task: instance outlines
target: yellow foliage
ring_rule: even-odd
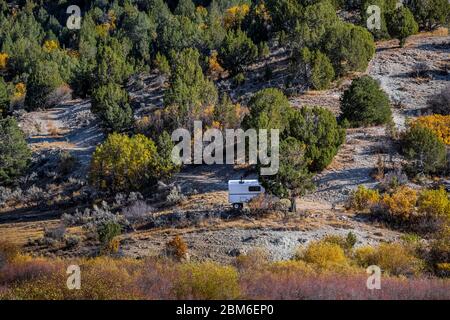
[[[317,241],[319,242],[314,242],[309,245],[304,252],[303,252],[297,257],[308,263],[311,263],[322,269],[328,269],[340,267],[348,267],[349,265],[348,261],[343,249],[339,245],[322,241]]]
[[[236,26],[242,22],[242,21],[249,12],[251,8],[246,4],[242,4],[244,5],[237,5],[229,8],[225,11],[224,20],[224,24],[226,28],[228,28]]]
[[[263,2],[261,2],[256,6],[255,11],[256,15],[262,17],[263,20],[267,22],[271,20],[270,12],[269,11]]]
[[[13,99],[19,99],[25,96],[26,92],[26,86],[24,83],[20,82],[15,85],[13,96]]]
[[[443,187],[438,190],[424,190],[420,192],[418,200],[418,209],[419,213],[431,217],[446,217],[450,219],[450,201],[447,193]]]
[[[363,246],[355,249],[353,254],[353,258],[358,265],[365,268],[375,263],[374,259],[376,251],[374,247],[370,246]]]
[[[389,213],[402,219],[407,219],[411,217],[414,213],[417,200],[417,192],[411,188],[404,186],[400,186],[392,195],[384,194],[382,202],[386,207]]]
[[[238,273],[235,268],[228,266],[223,266],[213,262],[203,262],[201,263],[188,263],[180,265],[179,270],[179,275],[175,285],[175,292],[178,298],[185,299],[187,298],[203,300],[232,299],[237,299],[240,295],[240,290],[238,280]]]
[[[362,210],[369,209],[380,201],[380,193],[376,190],[369,189],[362,185],[359,185],[357,189],[353,191],[350,197],[348,207],[357,210]]]
[[[422,270],[424,265],[423,261],[417,258],[405,247],[400,244],[396,243],[382,243],[376,248],[372,257],[370,257],[372,264],[379,266],[383,272],[386,272],[392,275],[413,275],[417,274]]]
[[[450,145],[450,115],[439,115],[435,115],[423,116],[418,118],[412,122],[411,126],[420,126],[428,128],[435,133],[440,140],[447,145]]]
[[[110,24],[111,23],[102,23],[104,24],[96,25],[95,29],[96,33],[99,37],[107,37],[107,36],[112,28]]]
[[[219,64],[218,59],[218,55],[217,51],[213,51],[210,57],[209,58],[209,70],[208,70],[210,74],[220,74],[224,72],[224,71],[223,67]]]
[[[200,5],[196,7],[196,13],[201,16],[204,17],[206,17],[208,14],[208,10],[204,7]]]
[[[113,254],[118,252],[120,247],[120,240],[117,236],[110,241],[109,242],[106,246],[106,248],[105,248],[107,252]]]
[[[57,41],[55,40],[46,40],[44,43],[43,47],[44,51],[49,52],[51,52],[58,49],[59,47],[59,45]]]
[[[91,162],[90,180],[98,187],[102,189],[125,190],[141,188],[146,181],[146,177],[150,176],[157,172],[158,168],[156,147],[153,141],[143,135],[139,134],[132,137],[125,135],[114,133],[109,135],[106,141],[95,149]]]
[[[309,265],[303,261],[299,260],[288,260],[286,261],[279,261],[275,262],[270,265],[269,270],[274,273],[277,274],[290,275],[288,274],[296,275],[301,274],[303,275],[308,274],[312,274],[314,273],[314,269]]]
[[[7,53],[0,53],[0,69],[5,69],[7,65],[7,63],[9,56]]]

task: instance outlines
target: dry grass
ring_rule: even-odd
[[[368,290],[366,286],[367,276],[363,269],[354,269],[350,272],[336,272],[332,270],[322,270],[318,271],[301,261],[269,262],[259,255],[254,259],[247,259],[239,264],[239,270],[230,265],[222,265],[210,262],[190,263],[175,263],[167,260],[155,259],[136,260],[130,259],[114,259],[106,257],[91,259],[72,259],[68,260],[36,258],[19,255],[2,267],[0,274],[0,299],[53,299],[57,300],[72,299],[104,300],[109,299],[294,299],[450,299],[450,279],[402,278],[383,276],[380,290]],[[81,290],[68,290],[66,286],[67,267],[72,264],[80,265],[82,275]]]

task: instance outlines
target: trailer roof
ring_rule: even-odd
[[[228,183],[230,185],[242,185],[242,184],[246,185],[251,184],[260,184],[258,180],[257,179],[253,179],[247,180],[243,179],[245,180],[229,180]]]

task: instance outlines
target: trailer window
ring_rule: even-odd
[[[249,186],[249,192],[259,192],[261,191],[261,187],[259,186]]]

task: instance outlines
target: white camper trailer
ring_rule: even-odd
[[[253,198],[257,196],[261,193],[265,193],[265,189],[261,185],[258,180],[244,180],[229,180],[228,185],[228,190],[229,196],[228,194],[229,203],[231,203],[235,209],[241,209],[243,206],[243,204],[249,202]]]

